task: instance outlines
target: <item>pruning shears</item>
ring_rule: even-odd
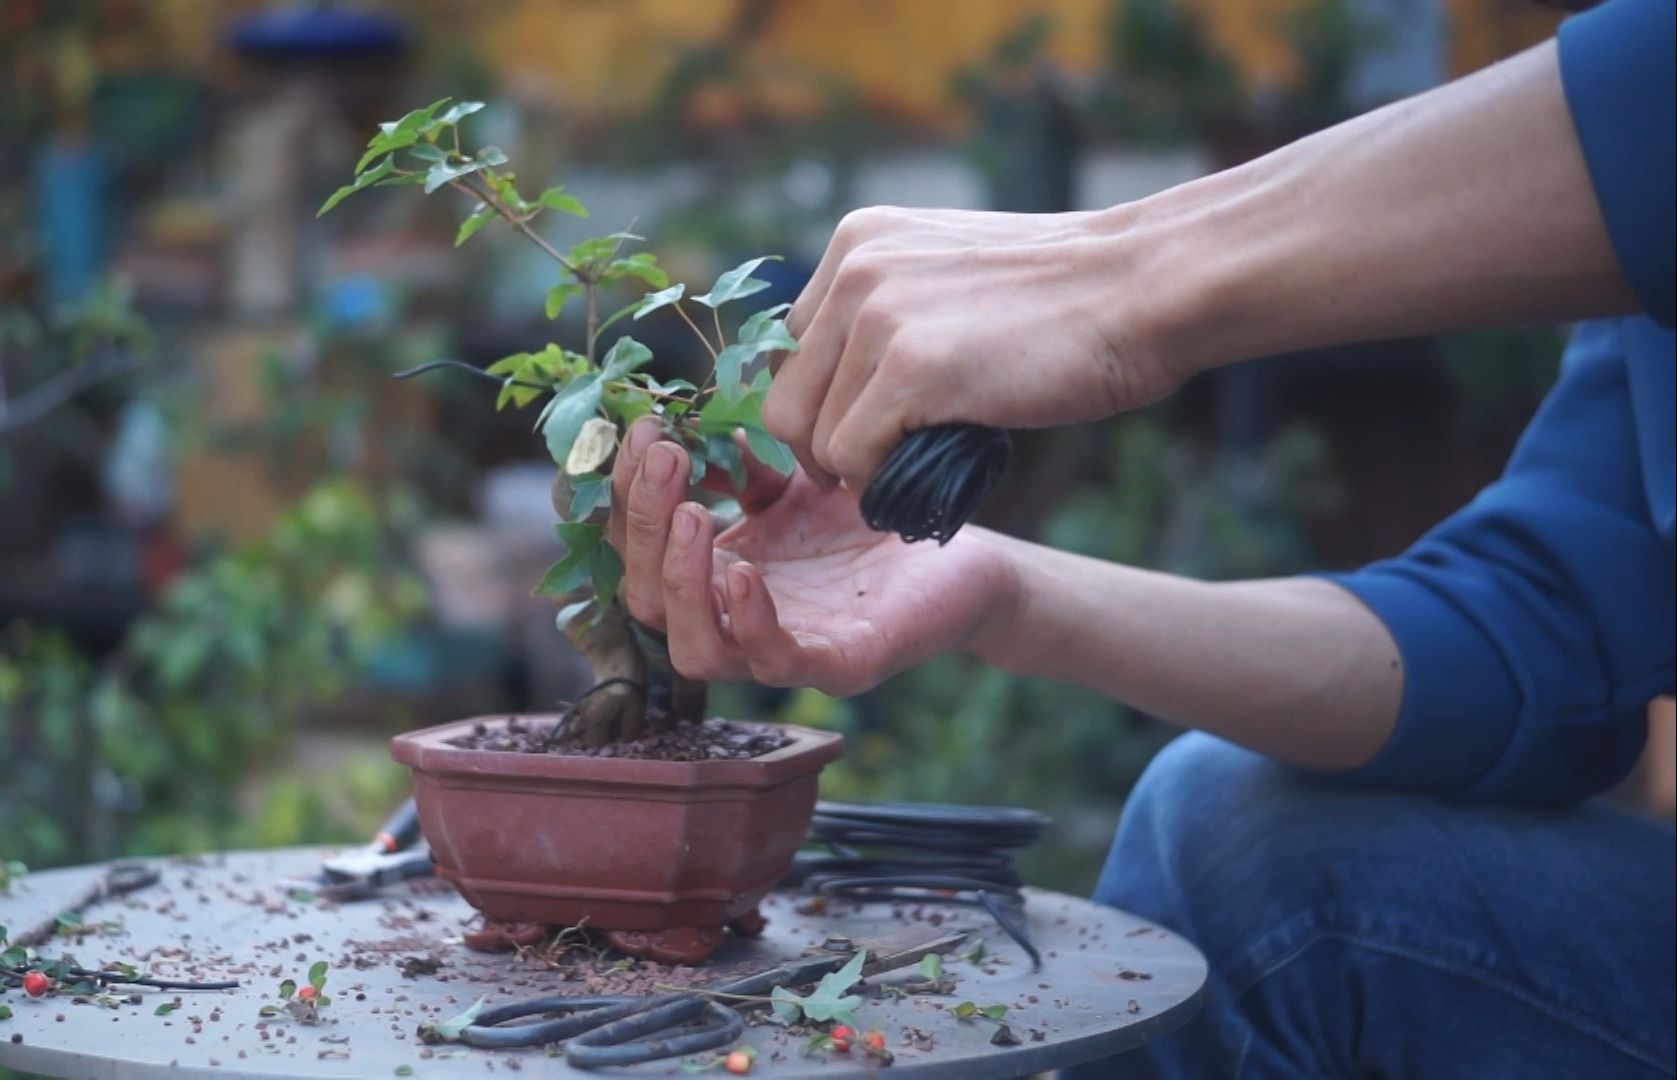
[[[644,997],[598,996],[546,996],[483,1011],[452,1035],[464,1044],[488,1050],[546,1045],[566,1039],[565,1063],[579,1069],[631,1065],[721,1049],[734,1043],[744,1033],[745,1019],[728,1000],[761,999],[779,987],[790,988],[815,983],[864,957],[857,980],[918,964],[925,956],[949,954],[968,940],[967,932],[955,932],[866,959],[864,952],[852,948],[824,951],[754,974],[713,986]],[[507,1026],[508,1021],[544,1014],[567,1014],[556,1018]]]
[[[344,901],[370,898],[383,888],[401,881],[434,874],[434,864],[428,846],[422,841],[417,805],[410,797],[390,817],[369,844],[332,854],[322,861],[320,874],[314,879],[288,879],[279,883],[288,888],[306,890],[326,899]]]

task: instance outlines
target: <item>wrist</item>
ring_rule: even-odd
[[[983,585],[985,597],[978,623],[961,647],[961,651],[993,665],[1008,667],[1007,659],[1017,652],[1019,618],[1028,587],[1024,579],[1030,563],[1023,550],[1029,546],[1023,542],[988,530],[969,526],[957,540],[982,547],[986,555]]]
[[[1117,269],[1102,316],[1105,338],[1140,353],[1163,371],[1171,387],[1212,368],[1285,350],[1310,316],[1308,305],[1277,304],[1295,290],[1290,277],[1309,265],[1309,215],[1288,212],[1287,162],[1271,157],[1202,178],[1098,214],[1094,227],[1106,240],[1107,274]]]

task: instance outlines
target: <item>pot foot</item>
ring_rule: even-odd
[[[723,940],[723,931],[719,928],[678,927],[657,931],[635,931],[615,930],[606,932],[606,938],[611,947],[631,957],[648,959],[667,964],[697,965],[709,958]]]
[[[741,938],[756,938],[763,934],[767,925],[767,920],[758,909],[754,908],[737,917],[728,924],[728,929]]]
[[[510,952],[520,947],[532,947],[542,942],[547,930],[542,924],[497,919],[485,916],[482,925],[478,929],[466,931],[463,935],[463,944],[476,951],[490,953]]]

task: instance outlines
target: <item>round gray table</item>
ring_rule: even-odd
[[[290,895],[284,879],[312,876],[322,854],[317,848],[157,860],[159,883],[85,909],[83,922],[103,928],[76,941],[59,938],[42,948],[49,957],[71,952],[86,966],[125,962],[161,977],[242,980],[239,990],[190,993],[138,989],[140,1003],[76,1004],[63,994],[32,1001],[15,989],[0,994],[14,1016],[0,1022],[0,1067],[66,1077],[113,1078],[194,1075],[222,1077],[434,1077],[529,1071],[545,1076],[682,1075],[676,1060],[583,1074],[539,1049],[489,1052],[450,1045],[427,1047],[415,1035],[420,1022],[454,1017],[482,996],[490,1006],[542,994],[585,992],[579,983],[529,958],[475,954],[459,942],[475,914],[448,886],[435,880],[392,887],[374,899],[338,904]],[[883,1030],[896,1059],[890,1077],[976,1079],[1018,1077],[1132,1049],[1178,1026],[1197,1008],[1207,972],[1201,955],[1185,940],[1135,917],[1065,895],[1031,890],[1027,903],[1028,930],[1045,958],[1040,973],[983,912],[954,906],[830,905],[826,913],[801,913],[802,897],[773,895],[764,906],[770,928],[760,940],[730,942],[710,963],[729,967],[772,966],[838,935],[864,945],[969,928],[987,945],[982,960],[951,957],[944,974],[957,982],[950,995],[870,995],[857,1012],[858,1028]],[[759,1050],[752,1076],[845,1078],[873,1075],[863,1054],[802,1056],[803,1039],[767,1023],[748,1028],[745,1040]],[[81,867],[32,874],[0,901],[0,923],[17,931],[74,903],[103,868]],[[323,958],[330,964],[325,1021],[313,1026],[258,1016],[284,977],[303,981],[311,964]],[[956,1018],[954,1008],[963,1001],[1009,1006],[1005,1021],[1020,1044],[995,1046],[996,1023]],[[910,971],[874,979],[870,987],[915,979]],[[433,973],[415,971],[410,956],[440,963]],[[181,1004],[163,1016],[157,1007],[179,997]]]

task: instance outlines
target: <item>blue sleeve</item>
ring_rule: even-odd
[[[1639,456],[1631,383],[1670,371],[1671,350],[1656,351],[1627,360],[1623,336],[1639,325],[1669,341],[1669,335],[1640,319],[1585,323],[1574,333],[1559,382],[1525,432],[1503,477],[1398,558],[1334,577],[1379,616],[1395,638],[1404,668],[1404,695],[1399,721],[1385,748],[1349,778],[1374,784],[1432,790],[1468,800],[1555,802],[1582,798],[1606,789],[1625,775],[1642,749],[1649,701],[1672,690],[1674,667],[1674,551],[1671,534],[1654,522]]]
[[[1591,179],[1618,261],[1646,313],[1663,326],[1672,328],[1674,316],[1674,203],[1677,199],[1677,167],[1674,163],[1674,125],[1677,121],[1677,81],[1674,77],[1674,49],[1677,45],[1677,6],[1670,0],[1614,0],[1564,22],[1559,33],[1559,56],[1564,91]]]

